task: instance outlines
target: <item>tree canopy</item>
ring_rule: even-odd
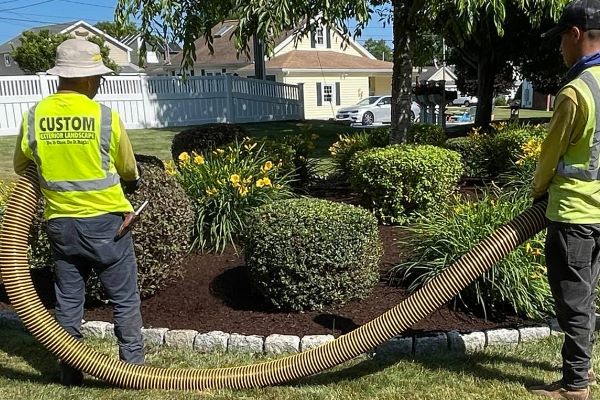
[[[132,35],[139,33],[139,29],[132,21],[126,20],[122,22],[104,21],[97,22],[94,26],[109,35],[117,39],[121,39],[127,36]]]
[[[391,48],[387,45],[385,40],[381,39],[377,40],[370,38],[364,42],[363,46],[374,56],[379,60],[392,61],[393,52]]]
[[[73,37],[67,34],[56,34],[52,33],[48,30],[41,30],[39,31],[29,31],[23,32],[19,46],[14,48],[11,52],[12,57],[22,70],[29,74],[34,74],[38,72],[44,72],[55,65],[56,57],[56,49],[60,43]],[[103,38],[95,36],[88,39],[90,41],[99,45],[104,64],[110,68],[117,72],[118,67],[114,61],[109,58],[109,50]]]
[[[293,29],[300,35],[312,30],[320,23],[337,26],[347,35],[359,35],[376,9],[387,8],[393,27],[394,46],[393,57],[394,65],[392,83],[392,142],[402,141],[410,123],[410,110],[412,86],[411,78],[415,55],[415,44],[423,34],[431,29],[449,39],[456,48],[464,50],[463,57],[477,72],[479,103],[476,124],[486,126],[490,121],[493,97],[493,85],[497,61],[503,57],[496,46],[498,39],[505,35],[504,25],[518,12],[525,17],[531,27],[538,26],[544,17],[556,20],[567,0],[346,0],[220,0],[119,0],[117,8],[117,21],[126,21],[132,16],[139,20],[142,34],[147,42],[155,33],[183,43],[184,67],[192,67],[194,59],[194,40],[203,37],[211,44],[211,27],[233,15],[240,21],[235,33],[235,41],[238,49],[247,50],[250,39],[255,37],[264,41],[266,55],[271,53],[276,39],[284,32]],[[346,21],[351,18],[357,22],[352,32],[347,28]]]

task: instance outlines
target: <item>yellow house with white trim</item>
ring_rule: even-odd
[[[296,44],[292,30],[278,39],[272,57],[266,59],[266,73],[267,79],[283,83],[302,85],[303,89],[305,119],[326,119],[335,118],[336,109],[354,104],[362,99],[371,95],[391,95],[391,82],[393,63],[378,60],[356,41],[349,39],[344,42],[341,32],[336,29],[323,26],[300,38]],[[254,77],[254,63],[252,54],[237,53],[231,35],[237,25],[238,20],[230,20],[217,25],[212,30],[214,41],[212,55],[203,39],[196,40],[196,59],[192,73],[196,76],[207,76],[228,74],[249,77]],[[174,75],[179,72],[182,60],[182,53],[172,58],[170,73]],[[253,48],[252,41],[248,47]]]

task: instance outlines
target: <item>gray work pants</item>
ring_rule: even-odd
[[[548,277],[555,303],[556,316],[560,327],[565,333],[562,350],[563,366],[562,386],[568,389],[580,389],[588,386],[588,371],[591,367],[592,345],[595,326],[595,307],[596,291],[600,269],[599,263],[600,245],[600,224],[591,224],[587,225],[559,223],[550,221],[548,226],[545,250]]]
[[[118,341],[120,359],[126,362],[137,364],[144,364],[144,351],[141,331],[142,325],[139,290],[137,284],[137,266],[130,232],[119,240],[114,240],[115,233],[123,220],[121,215],[106,214],[90,218],[59,218],[48,220],[47,231],[55,264],[55,283],[56,299],[55,316],[59,324],[75,338],[82,339],[80,329],[84,311],[85,284],[92,269],[96,272],[113,306],[114,332]]]

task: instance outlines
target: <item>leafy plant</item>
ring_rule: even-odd
[[[246,130],[238,125],[217,123],[206,124],[186,129],[176,134],[173,138],[171,146],[171,151],[173,160],[177,161],[180,154],[185,153],[191,154],[192,152],[201,153],[213,150],[217,148],[226,146],[248,135]]]
[[[339,140],[332,145],[329,150],[337,170],[344,176],[349,176],[350,161],[356,152],[367,150],[373,148],[379,148],[389,145],[390,132],[389,128],[376,128],[374,129],[365,130],[348,134],[343,134],[339,135]]]
[[[270,159],[263,151],[263,147],[249,138],[228,146],[224,149],[218,148],[212,151],[200,154],[196,153],[181,153],[178,158],[177,171],[171,163],[168,171],[176,176],[193,202],[196,213],[196,219],[194,233],[194,247],[204,251],[211,250],[222,252],[227,244],[235,244],[244,227],[243,221],[252,208],[277,200],[291,197],[290,176],[277,173],[282,164]]]
[[[411,248],[410,259],[394,268],[392,272],[393,281],[404,283],[411,292],[421,287],[439,274],[479,242],[527,208],[532,203],[525,192],[502,192],[493,190],[485,192],[476,202],[455,196],[448,207],[442,207],[407,228],[412,234],[405,243]],[[456,301],[473,310],[482,309],[484,313],[503,312],[510,310],[517,314],[529,318],[540,319],[552,313],[552,303],[550,291],[546,276],[545,260],[543,252],[545,233],[540,233],[515,250],[458,295]]]
[[[254,209],[247,219],[248,227],[244,236],[245,259],[252,283],[275,307],[286,310],[315,310],[331,304],[339,305],[350,300],[364,298],[378,281],[378,263],[383,251],[376,219],[365,210],[349,205],[308,198],[279,201]]]
[[[410,144],[419,144],[426,145],[443,146],[446,141],[447,137],[443,128],[439,125],[425,124],[413,124],[407,133],[406,142]]]
[[[426,145],[422,146],[412,145],[395,145],[384,148],[369,150],[357,153],[351,160],[350,172],[351,183],[354,190],[361,195],[363,205],[373,210],[376,216],[385,223],[403,223],[417,213],[427,212],[433,208],[437,208],[450,193],[454,190],[463,171],[463,167],[458,153],[434,146]]]

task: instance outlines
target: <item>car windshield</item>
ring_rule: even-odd
[[[369,97],[362,100],[355,105],[359,106],[362,106],[371,105],[375,103],[381,97],[375,96],[371,97]]]

